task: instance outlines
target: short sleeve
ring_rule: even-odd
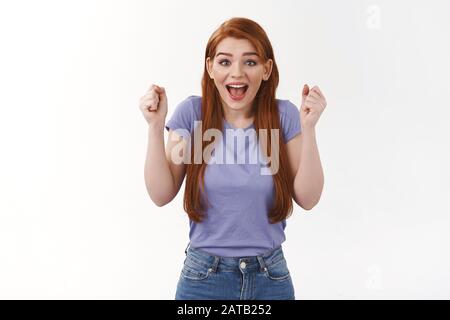
[[[288,100],[279,100],[278,104],[279,108],[281,124],[284,139],[285,143],[286,143],[297,135],[302,131],[300,119],[300,114],[299,110],[296,105]]]
[[[199,104],[198,106],[199,101],[198,97],[194,96],[190,96],[179,103],[176,107],[173,113],[168,121],[166,122],[165,127],[168,132],[170,128],[174,131],[185,138],[189,138],[193,131],[194,121],[199,120],[198,112],[200,108]]]

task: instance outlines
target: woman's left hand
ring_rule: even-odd
[[[303,88],[302,95],[302,101],[300,111],[300,116],[301,124],[302,128],[307,129],[314,129],[317,122],[320,116],[325,108],[327,104],[324,96],[320,90],[318,86],[314,86],[310,90],[308,85],[306,83]]]

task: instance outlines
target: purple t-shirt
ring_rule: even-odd
[[[268,165],[262,160],[260,151],[256,139],[245,138],[245,144],[239,142],[229,134],[234,132],[245,133],[249,130],[256,133],[253,125],[240,129],[235,128],[223,118],[224,132],[222,141],[219,145],[218,150],[223,150],[223,154],[216,157],[216,149],[213,153],[213,161],[208,162],[205,173],[205,189],[210,205],[206,210],[206,218],[200,223],[196,223],[190,220],[190,245],[215,255],[226,257],[238,257],[259,255],[276,248],[285,241],[285,234],[286,220],[272,225],[268,219],[268,212],[273,204],[275,191],[272,175],[262,174],[264,167]],[[194,137],[194,126],[200,124],[193,121],[201,121],[201,96],[190,96],[177,105],[165,128],[174,130],[185,138],[189,136]],[[279,111],[281,123],[281,133],[286,143],[301,132],[300,115],[298,108],[291,101],[276,99]],[[245,154],[245,161],[239,161],[237,156]],[[258,161],[250,161],[252,156],[257,157]]]

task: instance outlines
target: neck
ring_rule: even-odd
[[[222,102],[223,110],[225,120],[229,122],[230,123],[236,123],[249,121],[253,119],[253,112],[252,107],[253,103],[251,103],[243,108],[242,108],[238,110],[232,108],[227,105],[226,103]]]

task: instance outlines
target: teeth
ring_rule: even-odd
[[[228,85],[229,87],[238,88],[242,88],[246,86],[247,85]]]

